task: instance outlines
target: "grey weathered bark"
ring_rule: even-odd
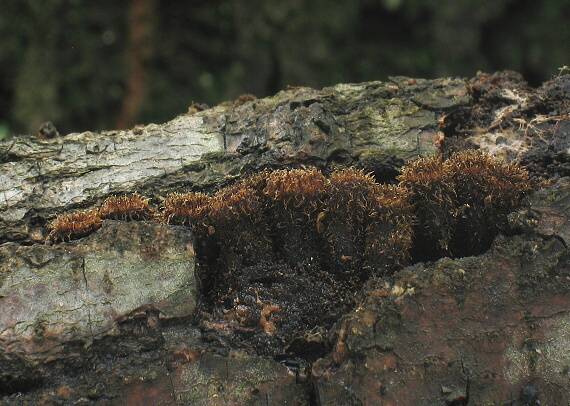
[[[325,171],[353,165],[375,173],[377,180],[393,179],[398,167],[414,156],[437,154],[450,113],[470,109],[474,102],[465,81],[452,79],[418,80],[399,77],[385,83],[345,84],[323,89],[297,88],[235,107],[218,107],[192,115],[183,115],[167,123],[126,131],[74,134],[50,141],[23,136],[0,143],[0,302],[0,393],[5,404],[62,402],[66,404],[368,404],[450,404],[518,402],[522,404],[555,403],[569,394],[567,345],[569,328],[568,179],[563,179],[536,194],[524,209],[510,217],[514,229],[522,230],[520,236],[500,237],[489,252],[477,257],[454,259],[444,258],[432,264],[415,264],[389,277],[374,279],[362,291],[362,306],[340,319],[331,334],[335,349],[314,364],[298,367],[232,350],[229,356],[212,355],[207,337],[194,325],[196,315],[195,240],[188,228],[144,222],[104,221],[102,229],[81,240],[53,246],[41,245],[47,234],[46,223],[61,211],[92,206],[111,194],[136,191],[158,203],[169,191],[194,190],[211,191],[245,175],[266,169],[314,164]],[[521,154],[534,148],[528,138],[533,116],[524,117],[529,128],[502,133],[501,125],[515,113],[528,108],[529,94],[506,88],[500,104],[491,113],[490,132],[473,135],[470,142],[497,155]],[[557,124],[550,146],[564,150],[569,135]]]
[[[45,220],[64,210],[89,205],[113,193],[134,191],[145,192],[149,196],[163,197],[167,190],[210,188],[262,168],[299,164],[329,165],[336,162],[356,162],[369,160],[372,170],[376,159],[380,168],[383,160],[388,167],[400,165],[411,157],[434,154],[436,150],[433,139],[437,132],[437,114],[468,103],[467,89],[463,81],[446,79],[431,81],[419,80],[412,84],[408,79],[397,78],[391,83],[374,82],[350,85],[339,85],[319,91],[307,88],[284,91],[273,97],[254,101],[235,108],[219,107],[192,115],[183,115],[162,125],[152,125],[129,131],[112,131],[99,134],[90,132],[70,135],[48,142],[32,137],[19,137],[0,143],[0,241],[20,240],[40,242],[45,236]]]

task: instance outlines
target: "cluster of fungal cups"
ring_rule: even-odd
[[[81,238],[101,227],[104,219],[152,221],[191,228],[196,238],[195,250],[197,257],[195,273],[200,295],[200,322],[205,342],[211,342],[215,351],[231,348],[243,348],[265,356],[290,356],[313,359],[326,353],[328,345],[323,333],[355,305],[361,285],[372,276],[390,274],[411,261],[435,259],[442,256],[460,256],[477,254],[488,248],[496,234],[507,229],[507,215],[530,189],[528,174],[523,168],[495,159],[476,150],[456,153],[448,161],[438,157],[416,159],[403,168],[396,184],[378,184],[371,174],[352,168],[332,172],[328,177],[315,168],[266,171],[258,173],[209,195],[201,192],[169,193],[158,210],[151,206],[148,199],[136,194],[108,197],[100,207],[60,215],[50,224],[51,230],[46,242],[52,244]]]
[[[107,198],[99,208],[92,208],[58,215],[50,224],[50,232],[46,240],[46,244],[54,244],[62,242],[74,240],[85,236],[100,228],[104,219],[123,220],[123,221],[134,220],[148,220],[154,218],[154,211],[149,204],[149,199],[143,197],[135,193],[129,195],[113,196]]]
[[[506,227],[506,216],[530,189],[528,173],[517,165],[498,160],[479,151],[471,150],[455,154],[448,161],[438,157],[421,158],[410,162],[403,168],[397,184],[378,184],[372,176],[354,168],[335,171],[327,178],[317,169],[287,169],[259,173],[210,195],[198,192],[169,194],[158,210],[150,206],[149,200],[137,194],[108,197],[100,207],[59,215],[50,225],[51,231],[45,242],[52,244],[80,238],[100,228],[103,219],[130,220],[149,220],[192,227],[201,248],[204,261],[225,274],[239,268],[260,263],[286,263],[290,265],[318,265],[342,278],[363,277],[390,272],[413,259],[434,259],[445,255],[460,256],[480,253],[490,245],[492,238]]]

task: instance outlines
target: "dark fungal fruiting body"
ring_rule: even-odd
[[[407,264],[410,259],[409,251],[412,246],[413,226],[416,220],[413,214],[409,194],[406,189],[395,185],[376,185],[375,192],[371,197],[371,205],[373,209],[370,214],[364,232],[364,251],[363,255],[365,267],[374,275],[387,274]]]
[[[194,233],[196,238],[196,254],[198,258],[198,264],[200,268],[215,261],[218,255],[217,248],[213,242],[213,231],[211,227],[208,223],[208,217],[209,205],[211,197],[206,194],[199,192],[191,192],[181,193],[175,192],[167,195],[162,207],[156,217],[159,222],[190,227]],[[206,289],[206,284],[202,283],[203,289]],[[198,268],[196,272],[202,272]]]
[[[110,219],[127,221],[142,220],[148,220],[154,217],[154,211],[149,204],[149,199],[143,197],[136,193],[133,193],[128,195],[115,196],[111,196],[106,199],[98,210],[99,216],[102,219]]]
[[[319,213],[323,211],[325,195],[328,181],[321,172],[316,169],[304,169],[278,170],[268,174],[263,192],[268,201],[268,213],[271,217],[275,229],[273,235],[276,249],[283,259],[291,265],[315,263],[320,263],[324,242],[317,232],[316,226]]]
[[[468,150],[455,154],[445,162],[446,170],[450,173],[456,196],[455,204],[456,210],[455,215],[457,219],[450,251],[456,256],[466,256],[480,253],[489,248],[495,236],[507,228],[507,214],[514,209],[523,195],[531,190],[528,172],[520,167],[494,158],[477,150]]]
[[[202,235],[207,232],[207,227],[206,220],[210,198],[207,194],[196,192],[179,193],[176,192],[168,194],[164,202],[163,207],[158,217],[159,221],[170,224],[190,226],[197,235]]]
[[[377,184],[372,176],[354,168],[338,171],[330,175],[325,214],[325,234],[330,252],[329,269],[341,278],[358,278],[365,281],[371,274],[382,274],[404,265],[409,258],[408,253],[411,246],[412,226],[413,218],[407,190],[398,186]]]
[[[402,174],[398,177],[401,185],[409,190],[418,222],[414,232],[414,245],[412,255],[417,260],[436,259],[444,255],[455,256],[477,255],[489,247],[494,237],[507,227],[507,215],[518,203],[524,194],[531,190],[527,171],[519,166],[502,161],[476,150],[470,150],[454,154],[446,161],[436,157],[422,158],[411,162],[402,169]]]
[[[196,270],[197,284],[203,295],[213,296],[217,289],[216,285],[221,280],[215,275],[211,275],[209,269],[214,267],[217,261],[219,254],[218,247],[216,246],[212,228],[208,223],[209,204],[211,199],[209,195],[199,192],[188,192],[182,193],[174,192],[167,195],[156,217],[157,221],[168,224],[186,226],[192,229],[195,236]]]
[[[319,230],[324,232],[330,253],[329,264],[331,271],[342,275],[348,272],[361,270],[363,266],[365,243],[365,230],[371,215],[375,209],[376,201],[375,197],[377,184],[372,176],[354,168],[333,172],[329,179],[327,194],[326,208],[321,215],[321,222],[324,226]]]
[[[438,258],[445,255],[449,252],[449,247],[456,221],[455,210],[455,192],[450,173],[441,157],[428,157],[411,161],[402,168],[402,173],[398,178],[401,187],[406,188],[410,195],[410,201],[414,208],[414,212],[418,220],[417,225],[414,230],[414,238],[413,257],[429,260]]]
[[[213,195],[209,202],[208,217],[211,232],[220,246],[220,263],[231,270],[239,267],[252,265],[256,263],[273,261],[271,240],[267,234],[268,230],[266,219],[263,215],[262,201],[258,190],[251,187],[248,182],[240,182],[219,191]]]
[[[53,244],[61,242],[65,242],[80,238],[88,235],[101,227],[102,222],[97,210],[93,209],[77,211],[59,215],[49,224],[50,232],[46,240],[46,244]]]
[[[107,197],[100,208],[93,208],[59,215],[49,224],[50,232],[46,240],[46,244],[52,244],[62,242],[66,242],[84,237],[100,228],[104,219],[109,219],[126,221],[133,220],[148,220],[153,218],[154,212],[148,203],[148,199],[142,197],[136,193],[128,195],[116,196]]]

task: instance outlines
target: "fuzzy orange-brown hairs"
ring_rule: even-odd
[[[149,204],[149,199],[143,197],[136,193],[118,196],[111,196],[107,198],[99,209],[99,216],[103,219],[111,219],[127,221],[128,220],[147,220],[153,217],[154,211]]]
[[[64,213],[57,216],[49,225],[50,232],[46,240],[46,244],[52,244],[69,241],[86,236],[101,227],[102,221],[96,209],[86,210]]]

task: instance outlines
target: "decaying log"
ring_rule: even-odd
[[[0,403],[8,405],[33,404],[153,405],[292,404],[348,405],[365,404],[563,404],[569,400],[570,339],[569,166],[570,129],[568,107],[570,77],[564,76],[530,90],[517,74],[508,72],[465,80],[392,78],[390,82],[343,84],[321,90],[298,88],[233,107],[224,106],[180,116],[167,123],[124,131],[72,134],[50,140],[21,135],[0,144]],[[474,147],[528,166],[538,188],[510,218],[510,235],[497,237],[489,251],[478,256],[412,264],[391,275],[378,276],[362,284],[355,309],[339,316],[331,329],[318,328],[296,341],[328,352],[315,359],[289,358],[286,352],[276,359],[259,355],[263,343],[275,339],[273,314],[283,309],[267,301],[252,289],[272,272],[271,283],[294,292],[295,280],[282,265],[256,265],[233,297],[251,301],[261,311],[262,334],[252,333],[250,314],[235,314],[245,320],[239,331],[252,345],[233,346],[232,329],[212,318],[203,318],[200,299],[211,286],[201,286],[196,254],[200,247],[189,227],[145,221],[103,221],[101,229],[76,241],[44,246],[50,220],[62,212],[96,206],[111,195],[138,191],[158,207],[169,192],[199,191],[209,193],[255,172],[312,165],[325,173],[351,165],[372,173],[378,182],[393,181],[401,165],[412,158]],[[328,289],[326,298],[333,297],[336,286],[321,280],[308,269],[301,288],[318,296],[316,287]]]
[[[350,85],[339,85],[319,91],[307,88],[285,91],[266,99],[256,100],[235,108],[219,107],[191,115],[182,115],[167,123],[128,131],[88,132],[45,141],[35,137],[22,136],[0,143],[0,240],[41,241],[45,236],[45,220],[62,210],[89,205],[113,193],[144,192],[149,196],[163,197],[168,190],[212,188],[229,180],[265,168],[276,168],[286,165],[315,164],[323,166],[336,162],[370,161],[370,170],[398,168],[409,158],[436,153],[434,138],[437,132],[437,115],[469,102],[466,84],[460,80],[443,79],[434,81],[417,80],[413,85],[402,78],[396,78],[394,83],[374,82]]]

